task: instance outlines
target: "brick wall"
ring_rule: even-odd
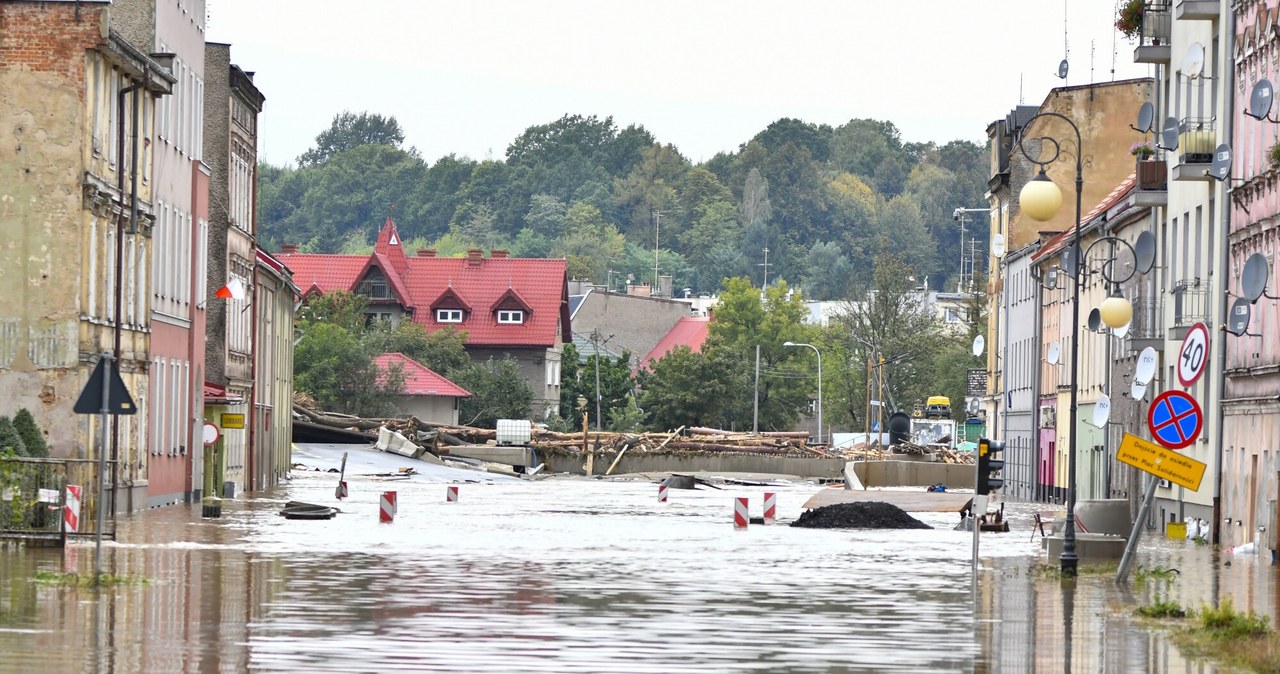
[[[34,2],[0,2],[0,68],[50,74],[62,82],[75,84],[83,100],[84,89],[84,50],[103,42],[100,27],[107,5]]]

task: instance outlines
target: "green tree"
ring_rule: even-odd
[[[305,331],[318,325],[327,323],[338,326],[352,334],[360,332],[365,328],[367,322],[366,313],[370,302],[367,296],[342,290],[335,291],[308,297],[301,311],[299,326]]]
[[[813,245],[804,258],[802,266],[803,272],[801,278],[809,300],[828,301],[846,297],[853,286],[854,278],[854,268],[848,257],[836,242],[818,242]]]
[[[649,370],[641,371],[640,384],[642,391],[639,402],[650,422],[649,426],[656,429],[674,429],[680,426],[742,427],[744,412],[750,413],[751,384],[745,360],[728,351],[694,353],[686,346],[681,345],[661,358],[649,364]],[[746,418],[746,428],[750,428],[750,419]]]
[[[20,434],[15,427],[8,416],[0,416],[0,456],[14,456],[23,457],[27,456],[27,449]]]
[[[939,394],[942,377],[936,369],[937,361],[947,342],[939,319],[928,306],[910,267],[895,255],[885,255],[876,260],[872,288],[864,301],[849,301],[832,316],[825,338],[839,362],[852,363],[855,367],[835,369],[829,383],[833,402],[840,401],[849,420],[865,420],[867,379],[866,364],[870,361],[878,380],[882,375],[885,391],[883,399],[889,404],[884,416],[896,409],[910,412],[913,401]]]
[[[308,326],[294,353],[294,379],[297,390],[309,393],[324,409],[358,416],[377,417],[390,415],[394,409],[393,398],[403,389],[404,373],[396,369],[386,371],[379,369],[372,359],[380,352],[380,340],[361,339],[366,336],[361,333],[354,333],[335,323],[319,322]]]
[[[635,388],[630,366],[631,354],[626,352],[614,358],[595,354],[582,359],[573,344],[565,344],[561,362],[561,389],[560,410],[562,415],[571,418],[576,418],[579,395],[588,401],[587,409],[590,425],[594,428],[597,422],[595,401],[597,393],[596,383],[597,365],[599,377],[600,414],[605,419],[609,419],[615,409],[625,408]],[[603,347],[607,338],[593,331],[592,338]]]
[[[449,327],[428,332],[422,325],[410,320],[403,320],[388,334],[384,351],[402,353],[445,377],[464,368],[471,362],[465,350],[466,332]]]
[[[388,117],[366,112],[355,114],[347,111],[335,115],[329,128],[317,135],[314,147],[301,155],[297,160],[301,166],[319,166],[334,156],[365,145],[386,145],[399,149],[404,140],[404,134],[394,116]]]
[[[465,425],[487,428],[495,428],[497,419],[530,419],[534,391],[524,379],[514,358],[509,356],[501,360],[490,359],[484,363],[471,363],[453,373],[450,379],[473,395],[461,401],[459,413],[460,422]]]
[[[21,438],[28,456],[39,458],[44,458],[49,456],[48,446],[43,433],[36,424],[33,416],[27,408],[21,408],[15,416],[12,423],[14,428]]]
[[[810,337],[816,334],[813,328],[802,324],[807,312],[800,294],[790,291],[785,282],[770,285],[761,297],[761,290],[748,279],[739,277],[729,280],[720,298],[703,351],[713,357],[722,353],[730,354],[744,363],[754,362],[757,344],[760,348],[759,423],[763,430],[791,430],[816,386],[816,378],[808,374],[810,358],[796,349],[783,346],[784,342],[811,343]],[[737,422],[749,424],[749,419],[737,418]]]
[[[603,279],[610,262],[621,259],[625,249],[625,239],[613,225],[604,221],[598,209],[588,204],[576,203],[570,206],[566,215],[564,234],[553,248],[553,253],[566,258],[570,277],[597,279]]]

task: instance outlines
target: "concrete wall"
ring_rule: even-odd
[[[573,318],[573,328],[575,332],[588,335],[597,328],[606,338],[613,336],[607,346],[611,351],[620,352],[624,349],[630,351],[634,362],[651,351],[681,318],[690,315],[689,304],[675,300],[632,296],[596,291],[592,291],[583,300]]]
[[[458,425],[458,399],[453,397],[431,396],[398,396],[395,401],[395,405],[399,413],[403,415],[412,415],[423,421],[428,422],[452,425]]]

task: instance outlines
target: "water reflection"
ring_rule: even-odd
[[[1033,569],[1042,552],[1031,532],[1031,507],[1009,504],[1010,534],[984,535],[976,589],[970,567],[971,533],[951,531],[955,515],[922,515],[932,531],[825,531],[756,526],[737,532],[731,526],[731,496],[746,494],[757,512],[764,488],[673,492],[669,505],[658,505],[653,484],[565,480],[464,487],[459,503],[447,504],[442,485],[397,483],[401,511],[392,525],[377,524],[377,492],[387,485],[362,484],[334,521],[286,521],[275,513],[288,498],[329,503],[333,484],[323,476],[303,475],[276,493],[227,505],[222,520],[201,520],[198,509],[171,508],[122,519],[117,543],[104,547],[104,567],[114,575],[146,577],[150,582],[102,591],[41,586],[30,581],[37,570],[90,572],[93,548],[75,546],[63,551],[4,547],[0,556],[0,671],[203,672],[339,671],[666,672],[1213,672],[1211,667],[1185,661],[1161,634],[1144,630],[1133,620],[1133,606],[1163,597],[1192,608],[1231,595],[1239,608],[1275,616],[1276,590],[1267,564],[1238,559],[1226,567],[1212,550],[1179,541],[1151,540],[1137,558],[1138,568],[1179,568],[1177,581],[1120,591],[1109,576],[1084,576],[1067,584]],[[814,486],[778,487],[780,515],[795,518]]]

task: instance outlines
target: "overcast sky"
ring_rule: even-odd
[[[1067,85],[1150,76],[1149,66],[1132,63],[1133,46],[1115,31],[1116,0],[641,0],[365,0],[356,3],[325,0],[208,0],[210,41],[232,43],[232,60],[254,76],[266,99],[260,130],[260,157],[274,164],[293,163],[341,110],[368,111],[397,118],[411,144],[431,163],[445,154],[502,160],[507,145],[527,127],[553,121],[566,114],[612,116],[619,128],[638,123],[695,162],[732,150],[780,117],[838,125],[856,117],[893,121],[906,141],[985,140],[985,127],[1020,102],[1038,105],[1052,87],[1063,85],[1056,71],[1065,54],[1071,62]]]

